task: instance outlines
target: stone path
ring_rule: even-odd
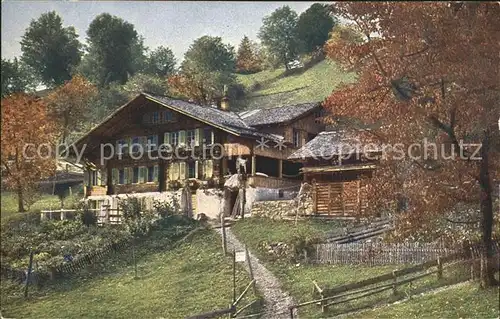
[[[250,264],[251,263],[253,274],[256,281],[256,285],[260,293],[262,293],[265,301],[263,318],[270,319],[286,319],[290,318],[289,307],[294,304],[293,298],[289,294],[282,290],[278,279],[249,251]],[[230,228],[226,228],[226,238],[228,251],[244,251],[245,247],[233,234]],[[217,230],[222,237],[222,231],[219,227]],[[298,318],[297,311],[295,311],[294,318]],[[247,263],[245,263],[246,270],[249,271]]]

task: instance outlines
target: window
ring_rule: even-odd
[[[301,139],[301,132],[297,130],[293,130],[293,144],[296,148],[300,147]]]
[[[122,139],[117,141],[117,148],[116,153],[119,154],[123,154],[127,153],[128,149],[128,141],[124,139]]]
[[[151,166],[147,167],[147,182],[153,182],[154,180],[154,166]]]
[[[98,185],[98,172],[94,170],[89,172],[90,176],[90,185],[94,186]]]
[[[186,144],[189,148],[190,147],[195,145],[195,130],[188,130],[186,134]]]
[[[142,147],[141,144],[141,138],[139,137],[133,137],[132,140],[131,147],[132,153],[139,153]]]
[[[198,163],[194,162],[190,162],[187,164],[188,168],[188,178],[197,178],[196,173],[197,173],[196,164]]]
[[[154,124],[158,124],[159,122],[159,112],[153,112],[151,115],[151,123]]]
[[[166,122],[172,122],[173,120],[173,115],[171,111],[165,111],[161,112],[163,113],[163,121]]]
[[[210,128],[205,128],[203,131],[204,143],[208,144],[209,145],[214,143],[213,138],[213,130]]]
[[[156,150],[158,145],[158,137],[157,135],[147,136],[146,150],[149,152],[150,151]]]
[[[170,145],[172,145],[174,147],[178,145],[179,143],[179,132],[171,132],[170,135]]]
[[[132,179],[132,183],[137,184],[139,181],[139,167],[135,167],[133,168]]]
[[[118,184],[125,184],[125,170],[126,169],[122,168],[120,169],[119,170],[119,177]]]

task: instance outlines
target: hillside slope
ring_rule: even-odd
[[[378,308],[360,313],[356,313],[344,318],[359,319],[364,318],[368,319],[381,318],[399,318],[403,319],[418,318],[497,318],[500,314],[498,307],[499,294],[497,289],[492,288],[487,290],[481,290],[477,288],[477,283],[472,283],[469,282],[445,288],[438,292],[426,294],[409,300],[388,306]]]
[[[32,288],[29,302],[23,301],[21,287],[9,283],[5,280],[1,281],[2,295],[1,312],[3,316],[13,318],[180,318],[200,313],[229,307],[232,299],[232,266],[230,258],[223,256],[219,245],[220,241],[219,236],[211,230],[203,230],[195,235],[192,239],[171,250],[164,244],[162,233],[158,233],[156,237],[146,241],[137,247],[136,254],[140,256],[137,265],[138,278],[134,279],[134,268],[130,249],[118,255],[114,255],[90,266],[88,274],[84,272],[62,280],[40,291]],[[250,280],[246,272],[238,265],[236,277],[237,294],[241,293]],[[245,297],[240,306],[247,304],[253,297],[251,292]],[[257,306],[247,310],[246,314],[261,311]]]
[[[322,101],[326,97],[342,82],[349,83],[353,82],[355,78],[354,73],[347,73],[343,71],[332,61],[326,59],[301,72],[285,76],[285,72],[283,69],[271,70],[265,70],[258,73],[246,75],[237,75],[238,82],[244,86],[247,92],[245,98],[235,102],[235,106],[240,110],[247,109],[266,108],[283,105],[307,102]]]

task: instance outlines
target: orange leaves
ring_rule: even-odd
[[[497,124],[500,113],[500,31],[500,5],[491,3],[478,3],[473,10],[465,2],[461,8],[455,9],[442,2],[425,3],[353,2],[336,2],[333,6],[336,14],[351,21],[351,27],[366,38],[365,42],[346,41],[342,30],[333,32],[326,46],[327,56],[345,66],[355,68],[357,72],[357,83],[337,88],[325,101],[325,106],[332,112],[331,121],[338,117],[354,118],[375,127],[374,133],[385,138],[384,143],[404,145],[406,156],[403,160],[395,160],[396,153],[389,153],[381,168],[376,173],[370,195],[376,209],[387,208],[388,203],[394,201],[400,192],[411,202],[407,218],[412,227],[417,228],[421,220],[428,219],[453,209],[457,202],[479,202],[480,193],[477,179],[481,160],[468,160],[460,156],[460,143],[477,144],[483,142],[487,127],[496,144],[488,149],[490,161],[490,174],[492,179],[499,177],[500,141]],[[425,138],[435,146],[438,152],[437,158],[408,158],[408,147],[414,144],[422,146]],[[415,155],[425,155],[423,148],[415,148]]]
[[[55,133],[55,125],[47,111],[47,106],[42,100],[23,93],[18,93],[2,99],[2,106],[1,111],[2,115],[1,138],[2,149],[1,150],[1,158],[2,168],[5,172],[4,181],[8,187],[27,187],[42,178],[51,175],[55,167],[55,163],[53,158],[42,158],[38,156],[32,156],[34,150],[39,149],[45,144],[49,147],[53,145]],[[31,145],[28,152],[25,151],[28,145]]]
[[[51,115],[57,120],[60,127],[62,140],[65,141],[71,131],[78,131],[83,123],[90,117],[92,103],[97,94],[97,88],[83,77],[79,75],[75,75],[72,79],[56,89],[49,95],[45,99],[49,107]]]

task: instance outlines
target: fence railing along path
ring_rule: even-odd
[[[310,256],[309,263],[351,265],[355,264],[374,265],[401,264],[417,264],[431,260],[436,260],[439,256],[444,257],[458,252],[460,250],[445,247],[437,244],[399,243],[392,244],[381,242],[357,242],[345,244],[331,243],[316,244],[313,256]]]
[[[115,209],[104,206],[100,209],[87,209],[96,215],[98,223],[98,225],[109,224],[121,224],[122,215],[119,208]],[[42,210],[40,213],[41,220],[74,220],[79,210],[73,209],[60,209],[58,210]]]
[[[360,281],[330,288],[322,288],[313,280],[313,294],[320,297],[314,300],[294,305],[290,308],[290,318],[294,318],[293,312],[297,309],[313,305],[319,306],[322,313],[327,312],[329,308],[343,304],[348,303],[390,290],[393,296],[398,295],[398,288],[402,286],[435,274],[439,281],[443,276],[443,270],[446,266],[446,264],[450,265],[458,263],[471,264],[476,259],[461,259],[461,254],[453,254],[444,258],[440,258],[407,268],[393,271],[385,274]],[[343,311],[344,313],[349,311]]]

